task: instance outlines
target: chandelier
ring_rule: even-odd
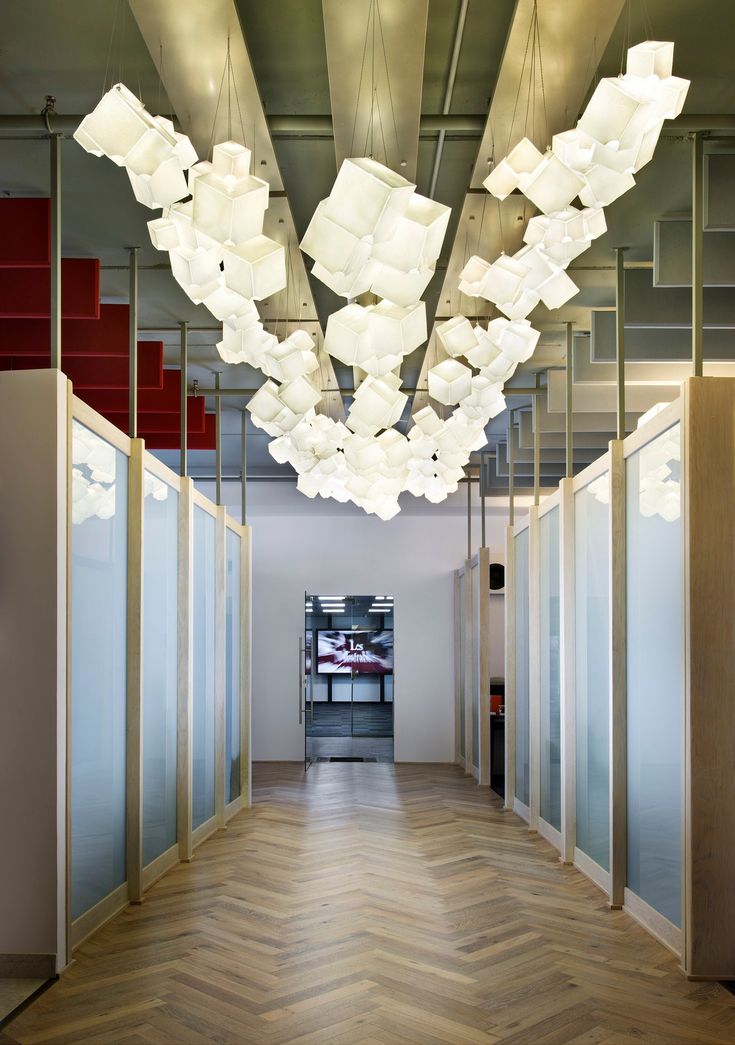
[[[322,412],[322,393],[310,376],[319,368],[313,337],[300,329],[282,340],[264,329],[255,303],[286,288],[285,247],[262,234],[269,184],[250,174],[251,153],[243,144],[228,140],[214,146],[211,161],[199,161],[190,141],[161,116],[152,116],[122,83],[112,87],[73,135],[86,150],[126,168],[136,199],[163,214],[148,223],[153,246],[169,254],[173,275],[193,302],[204,304],[223,325],[218,351],[225,364],[248,363],[267,378],[247,405],[254,424],[272,437],[268,450],[276,461],[293,466],[301,493],[353,503],[387,521],[397,514],[402,491],[439,503],[455,490],[472,453],[486,444],[485,426],[505,408],[503,388],[518,366],[532,356],[540,335],[526,318],[539,303],[558,309],[579,291],[565,269],[607,229],[603,209],[635,184],[634,175],[651,159],[664,121],[680,114],[690,83],[672,75],[674,43],[646,41],[628,49],[625,75],[600,81],[575,128],[556,135],[544,154],[525,136],[496,164],[483,186],[499,200],[518,190],[540,211],[526,227],[523,247],[512,256],[503,254],[492,262],[473,255],[461,271],[460,293],[490,301],[502,314],[483,327],[458,314],[435,328],[446,357],[428,371],[428,393],[436,404],[417,411],[407,435],[396,428],[408,402],[399,373],[402,360],[427,340],[427,318],[422,296],[434,272],[448,224],[450,208],[418,194],[415,185],[372,157],[345,158],[328,197],[318,205],[300,246],[313,261],[312,274],[347,302],[327,319],[324,350],[362,376],[343,423]],[[376,300],[363,306],[353,299],[368,293]]]

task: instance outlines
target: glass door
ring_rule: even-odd
[[[313,673],[315,669],[314,660],[314,597],[305,593],[304,633],[300,643],[300,693],[299,697],[300,721],[303,717],[304,729],[304,758],[306,771],[313,760]]]

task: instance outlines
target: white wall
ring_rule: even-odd
[[[0,959],[10,956],[48,956],[59,970],[65,963],[65,928],[66,620],[66,480],[67,380],[56,370],[0,373],[0,743],[0,822],[2,829],[0,868]],[[30,975],[43,975],[48,963],[43,960]]]
[[[436,508],[417,503],[386,524],[351,507],[306,499],[289,483],[252,483],[248,495],[248,522],[253,528],[253,759],[258,760],[295,760],[303,758],[304,731],[298,722],[298,640],[303,631],[303,592],[333,594],[392,594],[395,598],[395,761],[453,761],[454,745],[453,571],[463,563],[467,550],[466,517],[462,503]],[[497,562],[503,560],[505,514],[487,512],[488,543]],[[499,632],[497,639],[502,674],[502,599],[497,597]],[[227,484],[224,495],[235,511],[240,487]],[[476,516],[473,526],[474,544],[480,540],[479,520]]]

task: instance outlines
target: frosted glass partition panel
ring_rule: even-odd
[[[529,806],[529,532],[526,528],[515,537],[515,730],[515,797],[525,805]]]
[[[467,576],[466,571],[460,575],[459,598],[460,604],[458,608],[460,623],[459,671],[460,679],[460,753],[464,759],[466,755],[465,747],[466,737],[465,731],[466,727],[465,689],[466,685],[466,658],[465,654],[467,633],[466,608],[466,594]]]
[[[561,765],[560,742],[560,617],[559,508],[555,507],[539,518],[540,661],[540,803],[539,810],[541,818],[557,830],[561,829]]]
[[[174,845],[177,838],[176,797],[178,655],[177,645],[178,591],[178,513],[179,499],[177,491],[151,473],[145,472],[144,480],[143,611],[143,673],[142,718],[143,753],[142,781],[143,801],[142,840],[142,861],[144,867]]]
[[[627,688],[628,888],[678,927],[681,921],[681,814],[682,628],[680,488],[680,427],[678,423],[628,458],[626,466],[627,585]]]
[[[479,600],[480,596],[479,575],[479,565],[475,564],[471,570],[472,601],[471,638],[471,653],[472,717],[472,763],[474,767],[479,767],[479,704],[480,672],[479,668],[480,652],[479,617]]]
[[[73,420],[72,436],[71,635],[71,764],[72,917],[76,919],[126,881],[126,673],[127,619],[127,503],[128,457],[84,426]]]
[[[226,803],[231,802],[240,795],[240,760],[241,680],[240,676],[241,638],[241,537],[227,527],[226,532],[226,702],[225,706],[226,744],[225,770],[226,774]]]
[[[214,704],[215,672],[215,519],[199,506],[195,504],[193,530],[193,721],[192,754],[192,827],[195,829],[212,817],[215,811],[215,727]]]
[[[609,790],[610,688],[609,665],[610,623],[610,472],[606,472],[575,493],[575,606],[576,650],[576,846],[606,871],[610,866],[609,813]]]

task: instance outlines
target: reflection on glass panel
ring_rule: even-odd
[[[627,709],[628,731],[627,758],[628,800],[628,888],[675,925],[680,925],[681,836],[680,831],[681,787],[681,620],[680,426],[676,424],[627,460],[626,476],[627,560]]]
[[[193,724],[192,749],[192,827],[196,829],[214,815],[215,791],[215,737],[214,704],[215,656],[214,644],[215,612],[215,519],[196,504],[194,508],[193,587]]]
[[[575,494],[575,582],[576,660],[576,846],[605,870],[609,870],[609,736],[610,702],[609,657],[610,633],[610,538],[609,475],[607,471]]]
[[[539,519],[540,593],[540,817],[559,831],[561,827],[561,766],[560,743],[560,581],[559,558],[559,510],[556,506]]]
[[[240,619],[241,574],[240,570],[241,540],[238,534],[227,528],[226,533],[226,702],[225,706],[226,746],[225,768],[226,776],[226,791],[225,800],[228,804],[240,795],[240,727],[241,705],[240,666],[241,633]]]
[[[515,795],[524,805],[529,806],[529,535],[529,530],[525,529],[515,537],[515,724]]]
[[[72,918],[78,917],[126,881],[126,700],[127,584],[127,456],[74,420],[72,434],[71,690],[71,821],[72,843]]]
[[[460,752],[463,758],[465,757],[466,723],[465,692],[466,680],[466,659],[465,655],[466,643],[466,591],[467,577],[466,573],[461,573],[460,578],[459,609],[460,631],[459,666],[460,688]]]
[[[142,697],[143,767],[143,824],[142,828],[143,866],[147,865],[176,843],[176,779],[178,661],[177,638],[178,592],[178,493],[151,473],[144,472],[143,622],[143,693]]]
[[[479,767],[479,691],[480,683],[479,660],[480,656],[479,639],[479,565],[474,565],[471,570],[472,600],[471,642],[472,690],[472,716],[473,720],[472,739],[472,762],[474,767]]]

